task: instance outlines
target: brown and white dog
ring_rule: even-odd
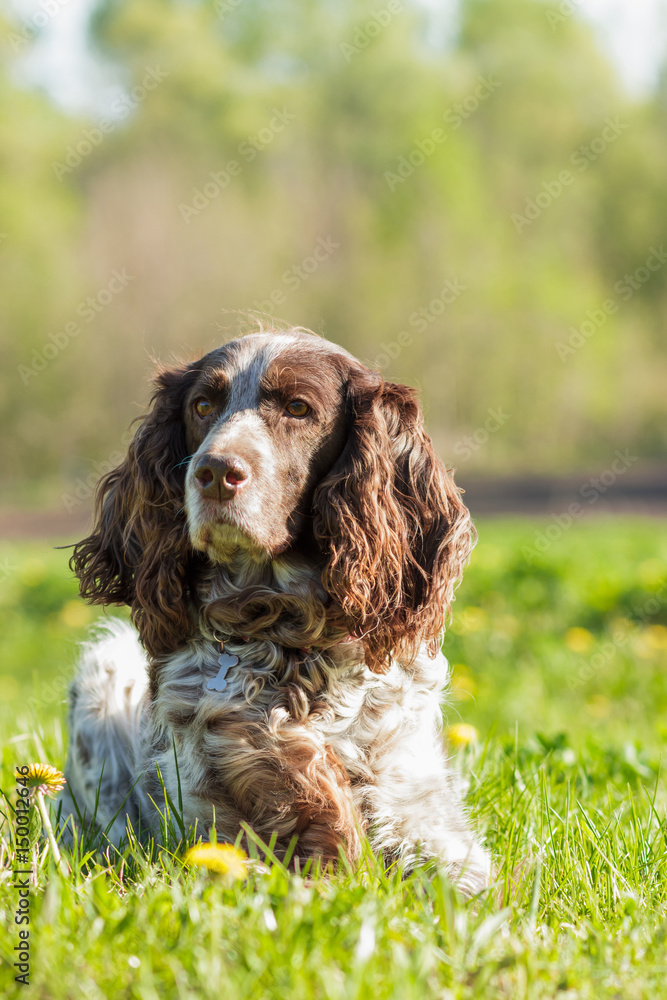
[[[80,812],[91,817],[98,797],[96,823],[118,844],[125,834],[126,818],[157,835],[165,802],[157,769],[173,802],[182,804],[184,823],[206,834],[215,816],[218,840],[235,841],[243,820],[282,854],[297,834],[296,856],[336,859],[341,849],[353,861],[364,833],[375,850],[408,865],[437,858],[466,894],[483,889],[490,877],[489,858],[470,831],[442,742],[440,705],[449,669],[439,647],[453,591],[469,555],[474,530],[458,489],[430,445],[414,389],[386,382],[344,350],[301,329],[244,336],[185,366],[160,370],[151,408],[141,421],[124,462],[99,483],[94,531],[75,547],[72,563],[84,597],[95,604],[128,604],[136,627],[114,620],[84,649],[80,670],[70,692],[70,743],[64,813],[74,812],[70,791]]]

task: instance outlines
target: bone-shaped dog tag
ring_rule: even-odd
[[[220,670],[215,678],[208,680],[207,687],[209,690],[222,691],[227,687],[227,682],[225,678],[228,671],[239,663],[239,657],[235,655],[223,651],[218,658],[218,662],[220,666]]]

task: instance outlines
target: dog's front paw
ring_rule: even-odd
[[[460,893],[466,897],[471,897],[481,892],[489,886],[492,880],[492,873],[490,857],[479,844],[473,844],[469,848],[465,856],[447,864],[445,871]]]

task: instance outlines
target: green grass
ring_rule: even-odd
[[[13,922],[17,901],[5,852],[1,877],[0,984],[4,996],[115,998],[398,998],[655,998],[667,994],[667,865],[666,788],[659,759],[667,728],[667,524],[601,519],[577,524],[536,557],[535,534],[545,523],[497,521],[480,525],[480,541],[455,604],[455,623],[444,644],[455,671],[448,721],[474,724],[481,739],[459,752],[459,764],[470,776],[469,806],[496,862],[498,882],[483,898],[463,903],[440,876],[422,870],[404,878],[369,855],[356,871],[289,873],[269,858],[254,863],[247,882],[228,883],[185,867],[175,838],[148,851],[132,847],[121,857],[70,858],[75,872],[68,880],[58,875],[43,851],[31,897],[31,986],[15,986],[10,965],[19,929]],[[2,788],[13,798],[15,764],[40,759],[62,767],[65,757],[64,695],[78,640],[96,615],[77,601],[64,554],[33,543],[0,551],[0,602],[4,623],[0,638]]]

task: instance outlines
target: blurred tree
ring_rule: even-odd
[[[54,426],[66,417],[67,395],[54,379],[38,378],[49,363],[43,355],[58,351],[53,339],[81,292],[79,269],[82,205],[75,193],[55,183],[51,165],[68,135],[70,122],[56,111],[43,94],[27,92],[14,84],[13,77],[17,56],[10,44],[5,44],[0,72],[0,299],[1,307],[0,346],[2,446],[1,474],[3,482],[28,486],[35,500],[44,499],[44,494],[36,493],[42,477],[64,460],[74,457],[65,427],[59,446],[53,447]],[[12,26],[0,17],[0,30],[7,43],[11,37]]]
[[[583,21],[545,0],[461,0],[457,38],[443,37],[424,9],[394,0],[378,3],[244,0],[104,0],[93,18],[91,44],[118,68],[125,88],[96,122],[69,121],[46,102],[1,79],[4,139],[0,153],[0,230],[6,230],[0,279],[7,320],[0,339],[7,389],[3,469],[65,485],[118,448],[126,424],[146,395],[151,355],[197,354],[252,323],[244,312],[257,309],[321,331],[395,378],[422,385],[431,430],[446,460],[469,469],[555,469],[609,462],[615,449],[631,444],[646,458],[665,456],[665,284],[662,264],[645,280],[631,278],[659,245],[667,210],[663,179],[666,140],[664,90],[644,102],[629,102]],[[23,383],[16,366],[73,317],[88,296],[104,298],[115,270],[130,277],[38,376]],[[464,440],[482,428],[489,440],[471,449]],[[101,137],[82,156],[90,129]],[[627,274],[637,286],[628,297],[623,283]],[[60,433],[44,435],[45,419]]]

